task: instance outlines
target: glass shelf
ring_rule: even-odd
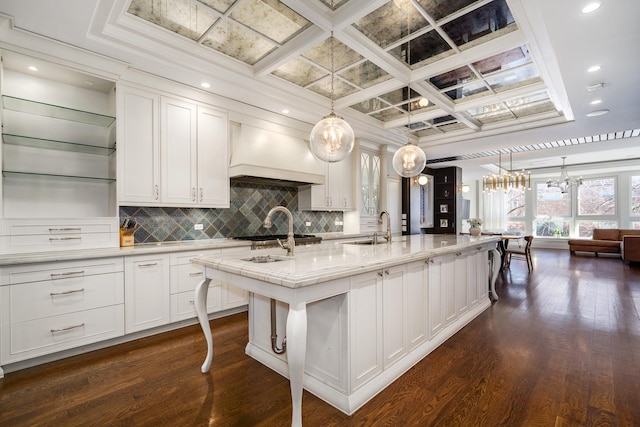
[[[2,173],[4,177],[31,178],[40,179],[44,178],[75,180],[93,181],[109,183],[117,181],[113,178],[97,177],[83,176],[67,175],[57,174],[39,173],[33,172],[17,171],[3,170]]]
[[[75,143],[71,142],[55,140],[44,139],[18,135],[8,134],[3,133],[2,136],[3,142],[6,144],[32,147],[42,149],[47,149],[98,155],[103,155],[107,156],[115,152],[115,147],[103,147],[86,144]]]
[[[107,127],[114,123],[115,117],[78,110],[65,107],[28,100],[4,95],[2,97],[4,109],[33,114],[72,121],[98,126]]]

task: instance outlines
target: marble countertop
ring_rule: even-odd
[[[476,246],[499,241],[500,236],[424,235],[398,236],[394,237],[390,243],[383,242],[376,245],[349,244],[348,238],[340,241],[326,241],[318,245],[296,247],[292,257],[288,257],[282,249],[270,249],[224,256],[204,256],[195,258],[194,262],[218,270],[290,288],[298,288],[340,278],[425,259],[431,257],[459,251]],[[259,263],[248,261],[253,257],[265,257],[269,256],[277,261]]]

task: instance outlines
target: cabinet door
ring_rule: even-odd
[[[450,324],[457,319],[456,283],[456,270],[455,255],[451,254],[443,256],[441,267],[441,277],[440,277],[443,289],[444,299],[444,306],[445,326]]]
[[[382,371],[383,362],[382,347],[382,272],[372,272],[350,277],[349,308],[349,320],[351,332],[350,340],[351,360],[351,391],[356,389]]]
[[[169,255],[164,255],[148,255],[132,257],[128,257],[125,262],[125,332],[130,333],[170,323],[170,278]]]
[[[428,311],[427,306],[427,283],[425,279],[425,262],[421,261],[417,261],[408,265],[407,288],[407,295],[408,299],[407,306],[407,324],[408,322],[407,334],[408,344],[411,349],[419,345],[427,339],[427,329],[428,325],[427,316]]]
[[[354,209],[353,186],[352,155],[350,155],[341,162],[329,163],[327,177],[328,197],[329,207],[334,210],[348,211]]]
[[[118,161],[118,199],[121,204],[128,203],[152,203],[158,201],[160,180],[159,165],[160,156],[158,127],[159,119],[159,95],[134,88],[122,86],[118,92],[118,147],[117,151]]]
[[[388,367],[407,353],[407,331],[408,327],[407,322],[407,265],[384,269],[383,274],[383,327],[384,369]]]
[[[161,116],[161,160],[162,164],[161,173],[161,198],[163,203],[178,203],[184,206],[197,204],[197,169],[196,160],[197,156],[196,105],[171,98],[162,97]]]
[[[442,280],[442,257],[428,259],[427,273],[428,299],[428,307],[429,335],[430,339],[436,336],[444,327],[444,312],[443,308],[444,298]]]
[[[457,302],[456,303],[458,313],[461,314],[467,311],[469,307],[468,288],[468,273],[467,269],[468,255],[466,252],[457,252],[455,260],[455,293]]]
[[[230,187],[228,169],[228,126],[227,113],[209,108],[198,107],[197,112],[197,180],[198,184],[197,195],[199,205],[210,207],[228,208],[230,204]]]

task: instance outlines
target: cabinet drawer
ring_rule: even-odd
[[[191,264],[191,260],[196,257],[212,255],[217,255],[221,254],[221,249],[209,249],[207,250],[171,253],[170,258],[170,265],[173,266]]]
[[[0,333],[2,342],[2,350],[1,357],[4,364],[39,356],[92,343],[124,335],[124,305],[115,305],[95,309],[39,319],[2,326]]]
[[[46,282],[35,282],[2,287],[1,292],[3,304],[3,317],[10,311],[10,319],[3,319],[3,325],[5,322],[14,323],[21,322],[86,310],[124,303],[124,272],[90,276],[82,276]],[[5,306],[8,300],[9,307]]]
[[[45,263],[8,267],[0,269],[0,285],[10,285],[24,283],[47,281],[58,286],[62,286],[66,285],[73,286],[80,284],[88,276],[118,272],[124,271],[123,260],[120,256],[113,258],[109,258],[86,261],[76,261],[49,263]]]
[[[49,235],[58,235],[98,233],[118,233],[119,230],[117,218],[106,218],[97,220],[85,219],[72,219],[28,220],[15,220],[9,219],[3,221],[2,232],[3,236]]]
[[[204,267],[196,264],[186,264],[188,265],[171,266],[171,294],[189,291],[193,291],[198,283],[204,279]]]
[[[66,234],[36,235],[24,235],[2,236],[2,253],[24,253],[54,251],[66,250],[89,249],[115,247],[119,246],[119,233],[99,233],[77,234],[70,233]]]
[[[2,221],[2,253],[23,253],[77,249],[85,249],[115,247],[119,247],[119,233],[118,218],[110,218],[52,219],[7,219]]]
[[[174,322],[196,317],[194,298],[194,291],[189,291],[171,295],[171,321]],[[221,286],[217,285],[210,285],[207,296],[207,312],[212,313],[221,310]]]

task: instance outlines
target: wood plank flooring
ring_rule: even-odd
[[[613,257],[570,256],[568,251],[538,249],[533,251],[535,270],[529,275],[525,262],[514,261],[497,282],[498,302],[350,417],[305,391],[303,401],[303,423],[308,426],[640,426],[640,269]],[[215,347],[211,373],[201,375],[199,368],[206,353],[203,337],[198,325],[8,374],[0,382],[0,426],[288,426],[291,412],[288,381],[243,353],[247,338],[247,317],[245,313],[212,321]]]

